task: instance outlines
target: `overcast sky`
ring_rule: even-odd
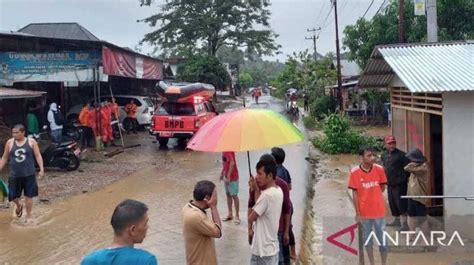
[[[140,7],[138,0],[0,0],[0,30],[17,30],[30,23],[47,22],[77,22],[87,29],[99,38],[118,45],[133,48],[151,28],[143,23],[137,23],[136,20],[144,18],[159,11],[158,4],[161,0],[155,0],[155,4],[151,7]],[[308,48],[312,50],[312,40],[305,40],[305,36],[310,37],[310,33],[306,32],[307,28],[322,28],[317,45],[318,52],[324,54],[330,51],[335,51],[335,39],[334,12],[329,13],[331,5],[330,0],[280,0],[271,2],[271,27],[279,36],[277,40],[278,44],[282,45],[282,54],[268,59],[284,61],[287,55],[297,51],[301,51]],[[341,42],[343,36],[342,32],[345,26],[355,23],[358,18],[362,16],[373,0],[338,0],[339,25]],[[375,0],[366,17],[372,17],[384,0]],[[150,47],[144,49],[144,52],[152,51]]]

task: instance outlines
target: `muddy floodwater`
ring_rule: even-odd
[[[164,159],[165,163],[146,163],[126,177],[98,190],[54,201],[48,204],[36,202],[34,212],[36,224],[28,226],[12,218],[12,210],[0,210],[0,264],[78,264],[84,255],[93,250],[108,246],[112,239],[112,230],[109,222],[114,207],[126,197],[142,201],[149,206],[150,228],[143,244],[136,246],[148,250],[157,256],[160,264],[185,264],[185,255],[181,221],[181,209],[192,197],[192,190],[195,183],[200,180],[206,179],[214,181],[217,185],[219,196],[219,208],[221,217],[225,216],[227,212],[223,183],[219,182],[221,167],[220,154],[183,151],[171,147],[170,150],[160,150],[150,139],[149,144],[139,147],[136,151],[137,160],[142,162],[139,155],[156,156],[157,161]],[[247,242],[247,230],[248,170],[246,153],[238,153],[237,157],[240,179],[241,224],[223,223],[223,238],[215,240],[219,264],[247,264],[250,258],[250,248]],[[295,145],[283,146],[287,153],[287,160],[285,164],[289,169],[293,179],[293,189],[291,195],[295,209],[293,220],[296,237],[299,242],[304,201],[306,177],[308,169],[305,159],[309,150],[306,141]],[[270,150],[261,150],[250,154],[251,158],[252,172],[256,173],[254,167],[260,155]],[[266,101],[277,111],[281,111],[280,103],[276,103],[270,97],[262,97],[261,101]],[[129,162],[135,157],[125,154],[116,156],[117,161]],[[303,127],[299,120],[295,125]]]

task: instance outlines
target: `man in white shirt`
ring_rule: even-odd
[[[54,103],[51,103],[50,108],[47,115],[47,119],[50,125],[51,135],[51,139],[53,143],[55,143],[59,144],[62,142],[62,138],[63,120],[57,120],[57,117],[61,117],[61,114],[56,103],[52,102]]]
[[[257,173],[255,178],[256,188],[256,203],[249,215],[248,219],[249,225],[249,235],[253,236],[251,244],[251,250],[252,254],[250,262],[251,265],[277,265],[279,261],[279,247],[278,234],[279,222],[282,209],[283,199],[283,192],[275,183],[277,165],[274,159],[271,155],[264,155],[256,165]]]

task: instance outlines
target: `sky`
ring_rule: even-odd
[[[134,48],[147,32],[153,30],[147,24],[135,22],[139,19],[145,18],[159,11],[159,5],[162,0],[155,0],[151,7],[140,7],[139,0],[0,0],[0,30],[11,30],[15,31],[30,23],[51,22],[77,22],[99,38],[120,46]],[[304,38],[313,36],[306,29],[322,27],[317,42],[317,52],[324,54],[331,51],[335,51],[335,38],[334,11],[331,12],[331,0],[276,0],[271,2],[270,9],[272,13],[270,23],[272,30],[279,35],[276,41],[282,46],[281,54],[264,59],[285,61],[289,54],[307,49],[313,49],[312,41]],[[338,14],[340,38],[342,42],[344,27],[355,23],[357,19],[363,15],[372,1],[372,6],[367,13],[366,18],[372,17],[382,4],[384,0],[338,0]],[[143,47],[143,52],[152,52],[152,47]]]

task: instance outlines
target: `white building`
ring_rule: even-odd
[[[430,212],[443,213],[446,231],[458,230],[462,237],[474,239],[474,42],[458,42],[456,43],[408,44],[384,45],[375,47],[370,59],[359,81],[360,86],[366,88],[389,88],[391,93],[392,113],[392,133],[397,139],[398,147],[405,152],[416,147],[423,151],[431,167],[431,194],[458,198],[431,199]]]

